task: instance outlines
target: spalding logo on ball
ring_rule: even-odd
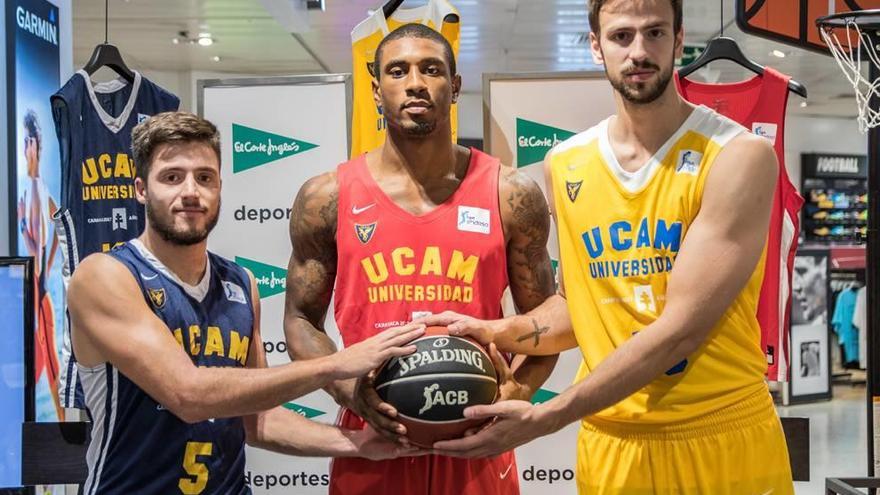
[[[486,350],[472,339],[450,336],[445,327],[429,327],[421,338],[414,340],[411,344],[416,346],[416,352],[407,356],[389,359],[377,372],[375,387],[379,396],[397,409],[399,422],[407,427],[407,436],[413,444],[429,448],[437,441],[461,437],[466,430],[481,425],[487,419],[469,420],[464,418],[463,412],[468,406],[491,404],[496,400],[498,389],[496,370]]]

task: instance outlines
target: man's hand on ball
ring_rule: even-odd
[[[497,330],[495,327],[498,320],[481,320],[468,316],[449,311],[444,312],[427,316],[414,321],[414,323],[421,323],[427,326],[446,326],[450,335],[462,337],[468,336],[486,346],[494,342],[495,337]]]
[[[410,324],[403,326],[389,329],[333,354],[336,379],[358,378],[377,368],[390,358],[403,356],[413,353],[417,348],[413,345],[407,345],[413,340],[424,334],[425,326],[420,324]]]
[[[456,457],[474,458],[491,457],[504,453],[552,431],[535,416],[536,407],[527,401],[511,400],[483,406],[473,406],[465,409],[465,417],[470,419],[489,418],[495,417],[495,421],[477,433],[460,439],[438,442],[433,445],[433,453]]]
[[[374,387],[376,372],[374,370],[357,380],[354,393],[354,412],[360,416],[381,435],[387,439],[401,445],[410,445],[406,436],[406,427],[393,419],[397,417],[397,411],[392,405],[385,402],[379,397]]]

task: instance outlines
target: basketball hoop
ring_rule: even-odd
[[[880,99],[872,101],[873,97],[880,97],[880,76],[875,76],[880,68],[880,56],[878,52],[880,36],[880,9],[839,13],[818,18],[816,22],[820,35],[854,90],[857,104],[859,128],[862,133],[880,125]],[[863,61],[869,63],[869,74],[866,78],[862,73],[861,65]]]

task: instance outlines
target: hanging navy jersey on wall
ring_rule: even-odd
[[[173,494],[234,495],[251,493],[245,482],[245,432],[241,418],[215,419],[189,424],[172,414],[108,362],[92,369],[77,365],[85,394],[86,409],[92,422],[92,433],[87,455],[89,474],[82,491],[85,495],[134,493],[153,494]],[[166,268],[136,239],[112,250],[108,254],[124,264],[140,286],[145,302],[165,324],[195,365],[201,367],[244,367],[247,362],[254,321],[249,278],[245,270],[230,261],[210,253],[205,277],[199,285],[191,286],[184,283]]]
[[[131,132],[135,125],[154,114],[178,109],[179,99],[136,73],[132,84],[120,78],[94,85],[86,72],[80,70],[51,98],[55,126],[61,151],[62,183],[61,204],[55,218],[64,263],[62,273],[66,285],[72,272],[84,257],[95,252],[107,251],[115,245],[137,237],[144,229],[144,208],[135,200],[134,189],[135,165],[131,157]],[[82,407],[82,398],[74,368],[68,329],[65,329],[62,349],[59,393],[63,407]]]

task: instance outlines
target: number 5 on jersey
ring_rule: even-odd
[[[199,461],[198,457],[204,457],[212,455],[213,448],[212,443],[204,442],[187,442],[183,462],[183,467],[185,471],[189,476],[180,478],[178,485],[182,493],[186,495],[196,495],[201,493],[207,485],[209,472],[206,464]]]

